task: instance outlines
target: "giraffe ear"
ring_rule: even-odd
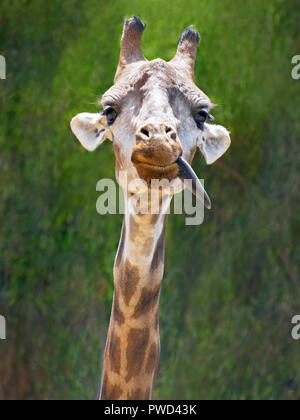
[[[223,126],[210,124],[204,124],[204,129],[202,138],[199,141],[198,145],[208,165],[213,163],[223,155],[229,148],[231,143],[230,134]]]
[[[103,115],[99,114],[87,113],[81,113],[72,119],[71,124],[71,128],[74,134],[80,142],[84,148],[91,152],[101,145],[107,137],[107,129],[105,123],[106,119]]]

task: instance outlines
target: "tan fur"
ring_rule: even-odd
[[[104,375],[100,399],[141,399],[146,400],[152,398],[153,385],[159,358],[160,348],[159,332],[157,320],[158,318],[159,300],[164,261],[164,239],[166,220],[166,215],[159,215],[156,219],[151,215],[129,215],[125,218],[124,233],[124,238],[122,238],[115,266],[115,293],[104,362]],[[145,256],[143,245],[138,247],[138,243],[143,244],[145,240],[148,244],[148,252]],[[130,235],[134,227],[135,236]],[[123,249],[122,241],[125,245]]]

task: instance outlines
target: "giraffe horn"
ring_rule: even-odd
[[[146,26],[138,17],[134,16],[133,18],[127,19],[125,20],[121,42],[121,47],[119,64],[117,74],[122,70],[129,64],[140,61],[147,61],[143,55],[141,50],[141,46],[142,34]]]
[[[187,71],[192,79],[194,78],[194,69],[198,45],[200,40],[200,34],[196,31],[191,27],[186,28],[180,37],[177,50],[175,57],[170,62],[182,68]]]
[[[211,201],[202,184],[192,168],[181,156],[176,162],[179,168],[179,177],[184,183],[187,188],[189,188],[194,195],[203,202],[207,209],[211,209]],[[185,182],[186,180],[192,182]]]

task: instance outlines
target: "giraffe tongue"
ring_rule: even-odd
[[[211,202],[209,197],[197,176],[191,166],[180,156],[176,162],[179,168],[179,177],[183,182],[186,180],[192,180],[192,182],[185,183],[186,187],[190,189],[193,194],[204,203],[205,206],[209,209],[211,209]]]

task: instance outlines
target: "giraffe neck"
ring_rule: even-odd
[[[158,364],[160,351],[159,322],[158,316],[160,291],[164,268],[165,231],[167,219],[166,212],[171,200],[168,196],[163,201],[160,214],[154,215],[138,215],[131,213],[125,215],[120,243],[114,269],[114,298],[104,358],[104,366],[102,386],[100,399],[148,400],[152,398],[153,385]]]

